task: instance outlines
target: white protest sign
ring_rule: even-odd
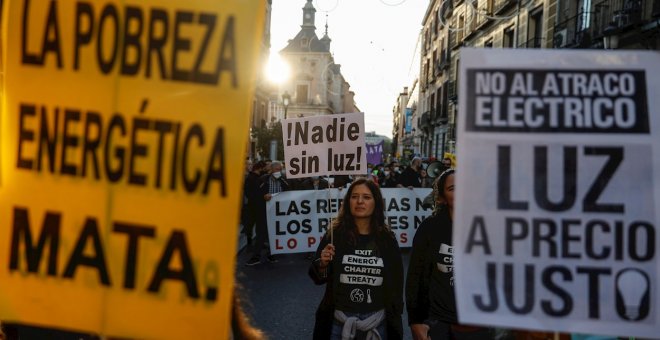
[[[311,252],[316,250],[321,239],[327,230],[331,222],[336,216],[347,189],[327,189],[321,190],[286,191],[275,195],[267,204],[267,216],[271,254]],[[432,189],[416,188],[412,189],[380,189],[383,195],[386,218],[386,222],[396,235],[400,247],[410,247],[415,232],[423,220],[431,214],[432,208],[423,209],[422,205],[423,199],[430,193]]]
[[[364,113],[351,113],[347,114],[341,114],[307,117],[284,120],[282,127],[285,161],[286,178],[298,178],[325,175],[365,175],[367,170],[366,163],[366,155],[364,133]]]
[[[660,209],[660,86],[660,54],[643,52],[463,49],[461,53],[458,158],[461,166],[457,174],[454,241],[457,307],[460,322],[505,327],[624,336],[657,337],[660,332],[660,306],[657,213]]]

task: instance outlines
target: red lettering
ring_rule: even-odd
[[[404,244],[406,243],[408,239],[407,238],[407,233],[401,233],[400,236],[400,243],[404,243]]]
[[[297,244],[297,240],[292,238],[287,241],[287,245],[289,249],[293,249],[296,248]]]
[[[308,237],[308,247],[312,248],[312,245],[316,244],[316,238],[314,237]]]
[[[276,241],[275,244],[275,249],[280,250],[284,248],[279,244],[279,239],[274,240]]]

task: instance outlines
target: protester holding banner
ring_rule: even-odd
[[[420,226],[415,234],[406,281],[406,302],[409,322],[413,336],[415,340],[425,340],[430,338],[434,340],[453,339],[493,339],[493,330],[486,328],[466,326],[458,324],[454,291],[452,234],[454,202],[454,170],[450,169],[443,172],[436,181],[434,191],[439,207],[432,216],[426,219]]]
[[[261,251],[268,240],[268,232],[266,214],[266,207],[265,202],[269,201],[273,195],[289,190],[289,184],[282,176],[282,164],[277,161],[271,162],[270,173],[263,176],[262,175],[259,190],[264,202],[263,207],[259,213],[256,226],[256,239],[253,248],[253,255],[246,263],[246,265],[250,266],[258,264],[261,262]],[[271,255],[268,247],[266,247],[267,251],[267,260],[272,263],[277,262],[273,255]]]
[[[259,188],[260,189],[262,172],[266,168],[266,163],[263,161],[259,161],[251,167],[244,181],[244,204],[241,213],[241,223],[243,227],[242,231],[246,236],[248,245],[252,245],[252,238],[254,231],[254,226],[260,216],[261,212],[265,210],[265,202]]]
[[[385,222],[383,197],[377,185],[373,182],[363,178],[354,181],[347,191],[343,202],[348,203],[341,206],[338,216],[334,221],[330,230],[323,238],[316,252],[316,258],[310,267],[309,274],[316,284],[326,284],[325,295],[316,313],[316,323],[314,329],[314,339],[352,339],[357,336],[361,338],[366,334],[381,339],[401,339],[403,335],[401,314],[403,309],[403,265],[400,251],[396,238]]]
[[[422,161],[420,157],[416,157],[412,159],[410,166],[405,169],[399,178],[399,187],[416,188],[421,187],[421,180],[420,173]]]

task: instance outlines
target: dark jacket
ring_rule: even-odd
[[[385,296],[386,326],[387,338],[394,340],[403,338],[402,314],[403,308],[403,263],[398,243],[393,233],[389,232],[375,240],[383,255],[383,264],[387,269],[384,281],[386,295]],[[316,312],[316,321],[313,336],[313,340],[330,339],[332,325],[334,316],[333,280],[332,265],[328,266],[326,278],[322,276],[319,269],[321,252],[329,242],[329,235],[325,234],[315,254],[315,258],[309,269],[308,274],[317,285],[326,284],[326,289],[323,298]],[[339,248],[350,249],[350,245],[344,240],[340,240],[335,234],[335,247],[340,254]]]
[[[330,186],[327,180],[320,178],[319,179],[318,188],[314,188],[313,178],[308,178],[304,180],[303,180],[299,190],[313,190],[326,189]]]
[[[241,224],[247,229],[249,234],[251,234],[250,229],[265,208],[265,201],[260,190],[261,181],[259,173],[253,172],[249,172],[246,176],[244,182],[244,203],[241,212]]]
[[[391,173],[387,176],[383,175],[379,180],[379,184],[381,188],[396,188],[399,183],[398,182],[394,174],[395,173]]]
[[[446,209],[442,209],[439,213],[424,220],[418,229],[414,237],[406,281],[406,306],[409,324],[419,324],[428,319],[433,319],[448,323],[457,323],[454,289],[452,284],[453,268],[444,273],[440,271],[438,264],[447,263],[440,257],[447,256],[440,253],[441,244],[452,246],[452,222]],[[435,275],[436,279],[431,278]]]
[[[415,170],[411,167],[407,167],[400,176],[399,179],[399,184],[400,184],[405,187],[421,187],[421,178],[419,172]]]
[[[245,177],[244,191],[244,195],[246,199],[246,205],[248,209],[248,213],[254,213],[258,211],[264,206],[265,202],[260,188],[262,183],[261,176],[255,172],[251,172]]]

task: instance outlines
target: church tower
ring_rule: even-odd
[[[292,73],[288,82],[282,85],[279,92],[280,97],[285,93],[290,96],[290,103],[286,110],[288,118],[351,112],[359,112],[353,101],[354,94],[350,91],[350,85],[344,79],[340,71],[340,65],[336,64],[330,50],[331,39],[328,35],[327,14],[326,19],[325,34],[321,40],[317,36],[315,23],[316,11],[312,0],[307,0],[302,10],[302,23],[300,31],[293,39],[289,40],[287,46],[279,52],[281,56],[289,65]]]

